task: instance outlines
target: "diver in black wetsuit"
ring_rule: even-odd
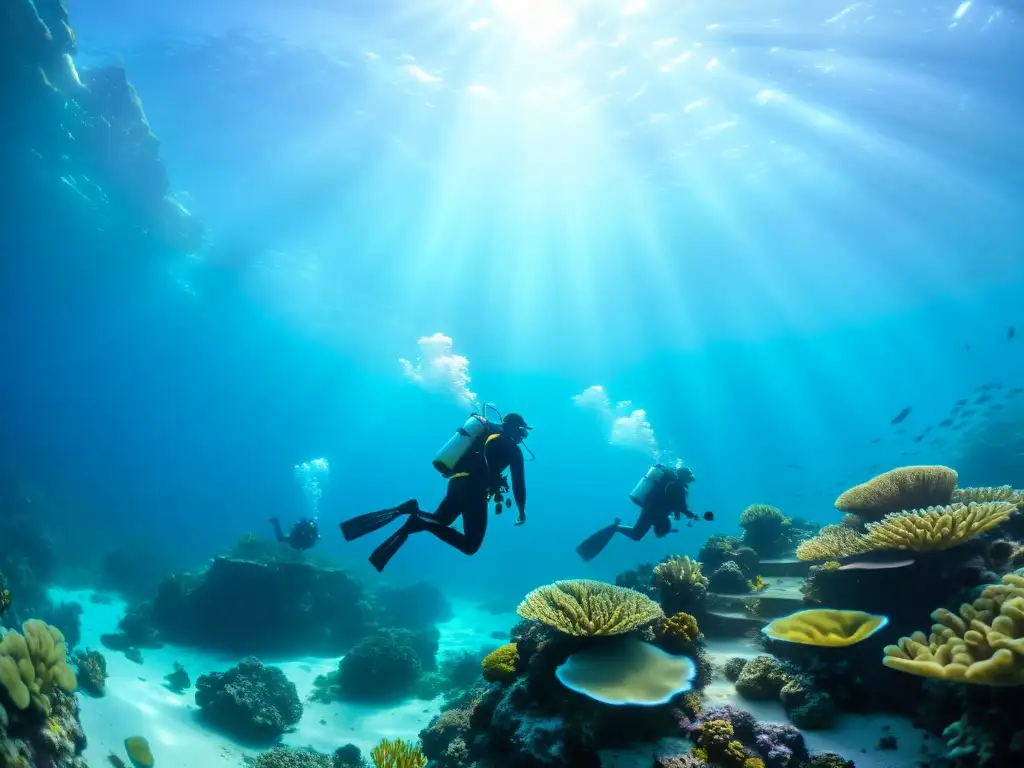
[[[269,521],[273,527],[277,541],[281,543],[286,543],[293,548],[300,551],[311,549],[319,539],[318,526],[315,519],[309,518],[303,518],[295,523],[286,536],[283,531],[278,518],[274,517]]]
[[[600,530],[583,541],[577,548],[577,553],[585,562],[596,558],[610,542],[615,534],[619,533],[635,541],[639,541],[653,528],[656,537],[661,538],[674,531],[671,526],[670,515],[678,521],[683,517],[688,518],[688,525],[700,518],[689,510],[687,500],[688,485],[695,479],[692,473],[686,466],[675,469],[658,464],[649,470],[645,478],[651,478],[653,484],[646,496],[639,498],[631,494],[631,499],[642,506],[640,514],[634,526],[622,526],[620,518],[615,518],[614,523]],[[714,520],[713,513],[705,512],[704,520]]]
[[[507,468],[510,472],[512,495],[518,510],[517,526],[525,523],[526,490],[523,452],[520,445],[531,428],[519,414],[508,413],[499,425],[485,422],[486,428],[457,462],[449,475],[447,493],[434,513],[423,512],[415,499],[407,501],[397,507],[355,517],[341,524],[341,532],[348,542],[381,528],[403,515],[409,516],[405,523],[371,554],[370,561],[378,571],[382,571],[412,533],[427,531],[467,555],[474,555],[479,549],[485,536],[490,502],[497,501],[496,510],[500,512],[504,492],[508,487],[503,474]],[[461,514],[463,533],[450,527]]]

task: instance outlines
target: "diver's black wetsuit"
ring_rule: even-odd
[[[577,547],[577,552],[584,561],[590,561],[603,551],[616,533],[622,534],[634,541],[639,541],[653,528],[656,538],[662,538],[672,532],[670,516],[674,516],[677,520],[684,516],[691,520],[698,518],[688,509],[687,498],[688,484],[673,473],[668,475],[650,493],[634,526],[622,526],[618,517],[612,525],[601,529],[589,537]]]
[[[507,468],[510,472],[513,498],[521,514],[525,511],[526,496],[524,460],[521,448],[501,433],[488,436],[480,449],[471,451],[456,464],[455,472],[449,480],[446,495],[433,514],[421,512],[410,519],[408,532],[428,531],[465,554],[472,555],[478,551],[485,537],[491,497],[500,485],[502,475]],[[463,533],[450,527],[461,514],[463,523]]]
[[[371,553],[370,561],[378,571],[382,570],[411,534],[426,531],[467,555],[476,554],[486,534],[490,500],[504,487],[503,472],[510,470],[512,494],[519,511],[519,523],[525,521],[526,490],[523,452],[518,443],[495,426],[490,434],[482,438],[458,461],[448,482],[447,493],[434,513],[423,512],[415,500],[406,501],[398,507],[358,516],[342,523],[341,528],[344,539],[351,541],[383,527],[402,515],[408,515],[408,521]],[[461,516],[463,521],[461,532],[450,526]]]

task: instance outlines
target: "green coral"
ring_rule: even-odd
[[[427,764],[427,759],[423,754],[419,746],[398,739],[394,740],[383,739],[371,752],[371,760],[374,768],[424,768]]]
[[[77,683],[74,672],[67,663],[65,639],[59,630],[41,621],[32,619],[23,624],[24,635],[14,630],[7,632],[0,641],[0,684],[18,709],[26,710],[31,704],[48,716],[51,711],[49,695],[57,688],[71,693],[76,689]]]
[[[659,632],[662,643],[670,652],[681,652],[700,640],[702,636],[696,618],[686,612],[679,612],[662,622],[659,628]]]
[[[698,747],[706,753],[710,760],[726,766],[744,766],[749,756],[742,743],[735,739],[734,727],[728,720],[708,720],[697,727],[697,739]]]
[[[486,656],[482,662],[483,677],[489,682],[506,682],[511,680],[515,677],[519,660],[517,643],[509,643],[500,647]]]
[[[91,696],[98,697],[105,695],[106,666],[105,657],[99,651],[87,650],[75,654],[73,659],[77,668],[77,680],[81,689]]]
[[[785,685],[791,682],[792,678],[780,661],[771,655],[759,655],[745,664],[735,683],[737,692],[745,698],[756,700],[769,700],[776,699]]]

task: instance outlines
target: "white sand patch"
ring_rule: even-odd
[[[183,665],[194,682],[200,674],[227,670],[241,658],[173,646],[143,651],[144,664],[131,663],[123,654],[103,648],[100,635],[115,632],[125,606],[119,599],[106,604],[92,602],[94,593],[87,591],[53,590],[55,600],[79,602],[83,607],[81,648],[101,649],[107,661],[107,694],[97,700],[81,694],[81,719],[89,742],[84,756],[92,765],[104,765],[109,751],[124,756],[123,740],[137,734],[148,739],[160,768],[199,768],[243,765],[243,757],[257,755],[261,750],[243,746],[209,729],[198,719],[194,687],[180,696],[165,688],[164,676],[173,670],[174,661]],[[280,667],[295,685],[304,705],[303,717],[295,731],[284,736],[283,743],[289,746],[309,746],[327,754],[348,743],[356,744],[365,754],[383,737],[417,741],[419,733],[439,711],[441,700],[415,700],[396,705],[380,707],[338,702],[326,704],[306,701],[317,676],[336,669],[340,658],[307,658],[284,660],[265,658],[265,663]],[[440,642],[439,658],[451,652],[489,650],[507,641],[489,637],[493,631],[507,633],[517,619],[514,614],[497,616],[481,611],[469,603],[454,603],[455,618],[439,626]]]

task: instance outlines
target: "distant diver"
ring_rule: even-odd
[[[314,518],[303,518],[295,523],[286,536],[283,531],[279,519],[275,517],[269,521],[273,527],[277,541],[286,544],[299,551],[306,551],[315,546],[320,537],[317,523]]]
[[[676,469],[658,463],[649,469],[630,494],[630,499],[642,509],[634,526],[622,526],[620,518],[615,518],[614,523],[601,529],[586,539],[575,550],[583,560],[588,562],[594,559],[604,550],[617,532],[635,541],[639,541],[653,528],[656,537],[661,538],[672,532],[670,515],[678,521],[685,516],[688,520],[687,525],[700,518],[689,510],[687,502],[688,485],[695,479],[693,473],[683,465]],[[704,512],[703,519],[710,521],[714,519],[713,512]]]
[[[497,514],[513,503],[504,496],[510,487],[504,475],[506,469],[510,471],[512,496],[518,509],[517,526],[526,522],[526,494],[524,460],[522,443],[531,429],[522,416],[513,412],[505,415],[500,424],[490,421],[483,415],[474,413],[438,453],[432,465],[448,480],[447,493],[434,513],[422,511],[416,500],[409,500],[396,507],[361,515],[341,523],[341,532],[348,542],[384,527],[403,515],[409,516],[403,525],[374,550],[369,559],[377,571],[382,571],[412,533],[427,531],[468,556],[478,551],[485,537],[490,502],[494,501]],[[450,526],[462,515],[462,533]]]

